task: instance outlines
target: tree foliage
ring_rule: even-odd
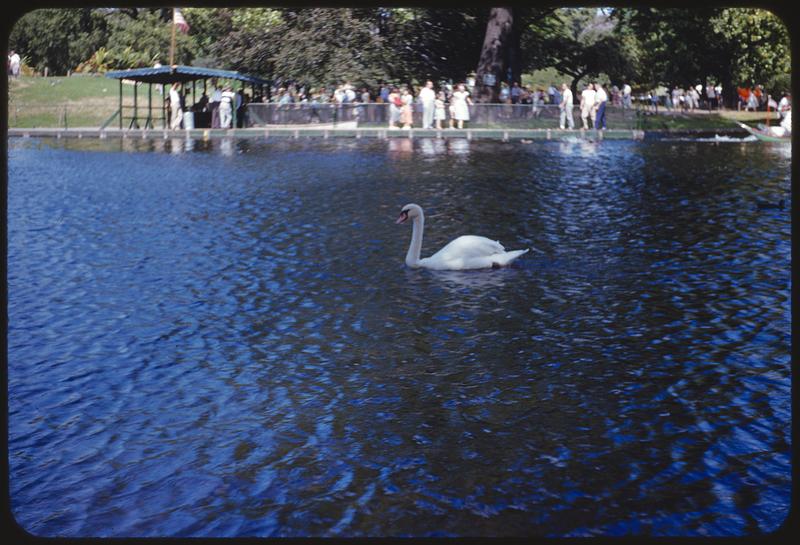
[[[286,9],[253,15],[262,17],[262,24],[254,24],[252,20],[243,22],[211,49],[226,67],[265,74],[285,80],[293,80],[317,86],[345,80],[372,85],[387,77],[387,57],[383,39],[369,21],[365,21],[352,9],[313,8],[309,9]]]
[[[663,9],[645,8],[628,9],[618,14],[621,24],[628,26],[638,37],[638,48],[645,59],[641,66],[641,77],[643,81],[670,86],[693,84],[704,80],[709,75],[720,75],[723,69],[719,61],[727,62],[727,57],[714,33],[713,20],[718,13],[718,8],[699,8],[690,10],[674,8]]]
[[[517,5],[503,8],[469,7],[457,10],[421,7],[359,8],[185,8],[183,12],[190,26],[189,34],[177,33],[176,62],[234,69],[284,80],[295,80],[316,86],[346,81],[359,85],[376,85],[379,80],[419,84],[427,79],[461,81],[477,71],[479,85],[483,85],[482,74],[493,73],[495,82],[487,99],[496,99],[501,81],[520,80],[522,72],[551,67],[571,77],[575,87],[582,79],[601,76],[642,86],[720,83],[730,99],[737,85],[763,84],[774,90],[785,90],[789,85],[790,55],[788,30],[780,19],[765,9],[698,7],[692,9],[627,7],[610,9],[584,8],[548,8]],[[9,47],[20,52],[38,72],[47,67],[51,74],[62,74],[79,66],[83,70],[148,66],[156,60],[167,63],[171,33],[171,8],[75,8],[33,10],[17,21],[9,36]],[[501,34],[492,26],[498,19],[490,14],[505,13],[508,24]]]
[[[216,44],[234,31],[235,10],[227,8],[189,8],[181,10],[190,25],[189,36],[194,40],[196,47],[197,60],[203,65],[215,67],[219,65],[219,60],[214,56],[213,51]]]
[[[108,19],[109,32],[108,49],[111,67],[117,69],[133,68],[151,66],[157,60],[167,65],[172,32],[171,25],[163,23],[161,13],[157,11],[147,11],[141,10],[135,18],[119,11],[109,14]],[[176,35],[175,62],[179,64],[190,64],[197,52],[197,44],[190,36],[177,31]]]
[[[539,55],[532,58],[529,68],[555,67],[559,72],[572,76],[572,91],[576,93],[579,82],[585,78],[596,78],[603,73],[612,79],[630,81],[638,76],[638,60],[635,54],[635,49],[626,43],[627,35],[617,27],[617,21],[594,8],[563,8],[555,11],[536,32],[527,33],[525,49],[538,51]]]
[[[64,75],[82,61],[92,56],[94,52],[105,44],[108,38],[106,19],[103,14],[95,10],[82,8],[80,9],[39,9],[26,13],[16,23],[9,34],[9,48],[21,52],[30,59],[32,66],[39,71],[43,71],[46,66],[50,73],[56,75]]]
[[[284,78],[306,82],[313,86],[345,81],[374,85],[380,80],[388,77],[387,64],[393,59],[387,53],[383,38],[350,9],[313,8],[298,10],[283,10],[282,15],[281,34],[273,60],[275,73]]]
[[[429,79],[436,81],[446,80],[463,81],[466,75],[475,70],[475,60],[480,54],[482,41],[489,10],[481,8],[466,8],[462,10],[453,10],[422,8],[385,10],[374,20],[391,61],[386,68],[393,80],[409,82],[422,82]]]
[[[773,14],[763,9],[703,7],[689,10],[685,9],[624,8],[617,11],[619,22],[634,39],[636,49],[641,59],[641,81],[671,86],[710,82],[721,83],[728,102],[733,102],[737,85],[768,84],[772,81],[781,81],[790,71],[789,37],[785,25]]]
[[[770,81],[777,75],[790,73],[790,52],[788,31],[782,21],[772,13],[761,9],[743,8],[729,8],[722,10],[711,22],[715,36],[721,37],[731,57],[731,68],[734,80],[750,84],[763,83]]]

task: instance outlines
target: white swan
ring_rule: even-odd
[[[435,254],[429,257],[420,259],[424,226],[424,216],[422,208],[415,204],[407,204],[402,209],[396,223],[403,223],[409,219],[413,219],[412,240],[405,259],[406,265],[412,268],[425,268],[439,270],[459,270],[489,268],[494,268],[507,265],[528,251],[528,249],[522,250],[506,251],[500,243],[484,237],[469,235],[456,238]]]

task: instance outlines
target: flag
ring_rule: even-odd
[[[188,32],[190,27],[181,13],[180,9],[174,8],[173,24],[176,25],[181,32],[186,33]]]

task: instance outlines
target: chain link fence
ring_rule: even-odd
[[[391,105],[374,103],[364,104],[297,104],[249,103],[246,108],[245,126],[250,127],[312,126],[349,127],[389,127]],[[513,129],[538,129],[559,128],[560,111],[558,105],[542,105],[538,106],[519,104],[474,104],[469,106],[470,119],[463,124],[465,128]],[[609,129],[637,129],[639,122],[638,109],[611,107],[606,106],[606,124]],[[421,105],[413,104],[413,128],[422,128],[423,110]],[[582,126],[579,107],[573,108],[573,117],[576,129]],[[446,119],[441,122],[443,128],[450,127],[451,117],[446,107],[445,112]],[[588,126],[593,128],[594,114],[591,114]]]
[[[359,104],[299,104],[249,103],[244,108],[244,127],[337,128],[389,128],[390,105],[377,103]],[[43,128],[101,127],[116,110],[118,105],[84,105],[72,102],[52,105],[8,103],[8,127]],[[488,104],[474,104],[469,106],[470,119],[464,123],[464,128],[479,129],[558,129],[560,122],[560,111],[558,105]],[[634,103],[633,109],[610,105],[606,107],[606,124],[608,129],[639,130],[658,127],[659,120],[665,120],[671,117],[688,117],[678,111],[660,107],[656,114],[649,103]],[[159,102],[152,107],[148,124],[148,107],[140,103],[135,111],[137,121],[133,126],[137,128],[147,126],[158,129],[165,125],[164,117],[169,115]],[[130,128],[134,115],[134,106],[127,101],[123,105],[122,128]],[[412,112],[413,128],[422,128],[423,110],[421,105],[414,103]],[[580,109],[576,105],[573,109],[574,129],[583,127]],[[446,108],[445,119],[440,123],[443,129],[450,127],[453,121]],[[200,121],[201,114],[195,114],[197,127],[207,126]],[[120,118],[114,118],[109,126],[113,128],[118,126]],[[588,127],[593,129],[594,113],[588,118]]]
[[[12,128],[22,127],[27,128],[54,128],[99,127],[116,111],[118,106],[100,107],[93,105],[83,105],[74,103],[49,105],[16,103],[8,105],[8,126]],[[133,107],[124,105],[125,116],[128,118],[132,115]],[[146,118],[146,109],[139,106],[138,112],[141,118],[143,111]]]

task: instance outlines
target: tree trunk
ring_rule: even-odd
[[[738,91],[733,82],[732,72],[730,68],[730,63],[725,63],[721,72],[720,83],[722,86],[722,102],[726,108],[736,109],[738,101]]]
[[[476,102],[497,102],[501,83],[505,80],[508,57],[508,53],[512,40],[513,17],[512,8],[491,8],[484,41],[478,66],[476,72]]]
[[[582,78],[586,76],[587,72],[583,72],[573,76],[573,79],[571,83],[571,90],[575,99],[581,95],[578,91],[578,83]]]
[[[521,84],[522,70],[522,53],[521,48],[522,22],[523,18],[518,15],[512,19],[512,30],[509,51],[509,65],[511,73],[511,80],[508,86],[513,86],[514,81]]]

